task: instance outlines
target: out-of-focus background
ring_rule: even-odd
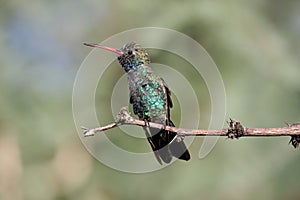
[[[156,172],[138,175],[119,172],[106,167],[91,156],[85,149],[78,136],[73,122],[71,100],[73,83],[80,64],[91,49],[83,46],[82,42],[99,42],[116,33],[132,28],[147,26],[153,26],[170,28],[188,35],[202,44],[217,64],[225,84],[227,99],[227,118],[232,117],[240,120],[248,127],[278,127],[285,126],[284,122],[300,122],[300,39],[300,1],[263,0],[257,1],[160,1],[156,0],[148,1],[45,1],[31,0],[23,1],[14,0],[0,2],[0,42],[1,46],[0,63],[0,199],[7,200],[38,199],[85,199],[89,200],[104,199],[228,199],[300,199],[299,180],[300,152],[287,145],[290,138],[245,138],[233,141],[221,138],[209,156],[201,160],[197,156],[202,139],[198,137],[191,147],[192,160],[188,162],[179,161],[168,167]],[[209,96],[203,86],[198,86],[204,95],[200,105],[205,109],[210,107]],[[113,119],[110,113],[102,113],[98,110],[96,115],[107,116],[104,121],[108,122]],[[170,58],[156,53],[152,60],[161,61]],[[97,99],[98,106],[104,105],[111,96]],[[118,144],[125,145],[127,141],[114,138]],[[199,128],[208,128],[205,120]],[[121,68],[115,73],[124,74]],[[202,118],[209,119],[209,112]]]

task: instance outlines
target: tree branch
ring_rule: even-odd
[[[114,128],[118,126],[124,125],[128,125],[147,126],[152,128],[163,129],[168,131],[175,132],[179,138],[183,138],[187,136],[225,136],[232,139],[236,138],[237,139],[241,137],[268,137],[287,136],[291,136],[290,142],[295,148],[299,147],[300,139],[300,124],[289,124],[285,127],[279,128],[246,128],[238,121],[231,119],[228,123],[229,127],[224,129],[216,130],[204,130],[186,129],[168,126],[150,122],[145,124],[145,121],[134,119],[129,113],[126,107],[122,107],[120,111],[116,117],[115,122],[105,126],[96,128],[90,129],[83,127],[82,128],[84,131],[84,136],[94,136],[96,133]]]

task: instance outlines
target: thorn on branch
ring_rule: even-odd
[[[230,120],[231,121],[227,122],[229,126],[228,130],[227,128],[227,133],[225,134],[229,137],[228,138],[232,139],[236,138],[237,139],[241,137],[245,134],[246,130],[246,129],[240,122],[230,118]]]

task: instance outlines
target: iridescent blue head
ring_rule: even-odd
[[[119,54],[118,59],[119,63],[120,63],[125,71],[128,72],[131,70],[136,70],[139,65],[148,64],[150,63],[150,59],[148,54],[144,48],[134,42],[130,42],[130,43],[125,44],[120,50],[95,44],[91,44],[83,43],[86,45],[91,47],[100,48]]]

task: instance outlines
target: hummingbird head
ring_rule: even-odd
[[[141,45],[134,43],[136,42],[132,42],[125,44],[121,49],[121,50],[123,53],[124,54],[118,57],[119,62],[122,66],[126,72],[136,69],[137,66],[140,65],[144,64],[148,64],[150,63],[150,59],[148,54],[145,49],[140,46]]]
[[[90,44],[84,43],[84,45],[97,48],[101,48],[118,54],[118,60],[121,65],[126,72],[137,69],[137,66],[144,64],[148,64],[150,63],[150,59],[148,54],[144,48],[134,42],[130,42],[130,43],[125,44],[120,50],[95,44]]]

